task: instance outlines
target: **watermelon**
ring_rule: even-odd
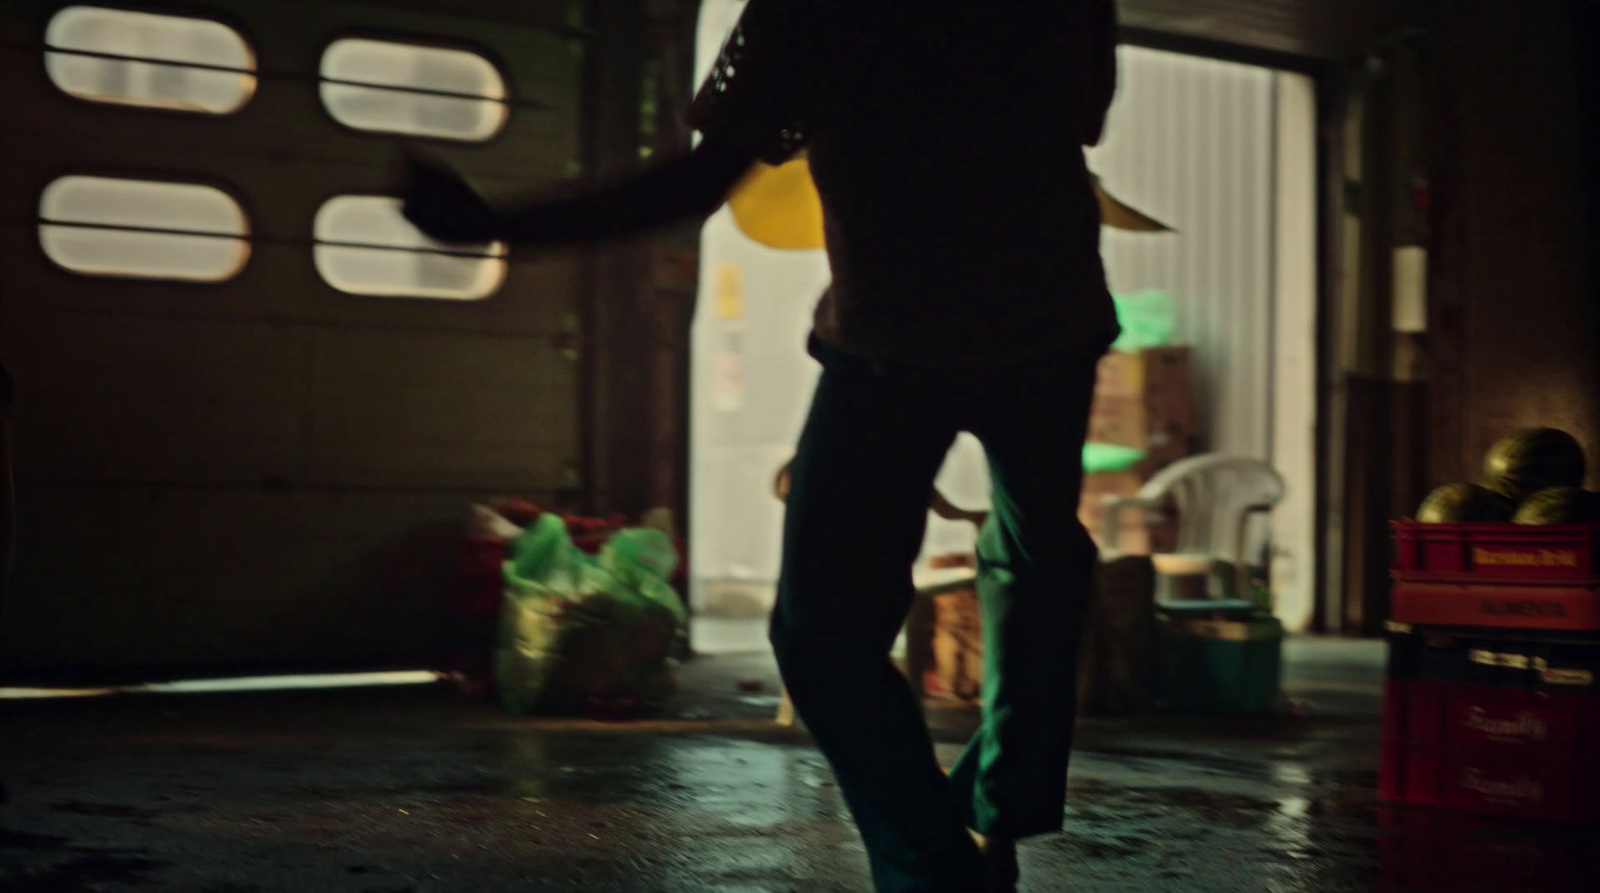
[[[1600,495],[1574,487],[1564,486],[1540,490],[1528,497],[1518,508],[1513,519],[1517,524],[1538,525],[1600,521]]]
[[[1582,485],[1586,472],[1584,452],[1576,439],[1566,432],[1551,428],[1528,428],[1512,432],[1495,443],[1484,459],[1484,471],[1491,488],[1519,503],[1538,491],[1558,487],[1578,487]]]
[[[1504,522],[1510,520],[1514,506],[1512,502],[1501,494],[1480,485],[1463,483],[1455,483],[1442,486],[1431,492],[1418,509],[1416,515],[1418,521],[1424,523],[1484,522]]]

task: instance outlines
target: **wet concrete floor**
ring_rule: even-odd
[[[763,655],[721,655],[695,660],[683,669],[684,697],[671,718],[626,724],[518,719],[439,687],[241,695],[125,697],[0,704],[0,776],[10,796],[0,807],[0,892],[148,890],[187,893],[502,891],[584,891],[588,893],[800,893],[868,890],[864,856],[825,764],[802,732],[772,725],[776,673]],[[1587,891],[1600,889],[1600,835],[1558,827],[1482,820],[1387,806],[1375,796],[1379,653],[1370,643],[1298,642],[1292,650],[1287,688],[1303,707],[1301,717],[1248,721],[1184,719],[1087,720],[1082,724],[1062,834],[1029,841],[1022,847],[1023,891]],[[952,761],[972,718],[964,711],[930,710],[941,757]],[[763,679],[764,695],[739,690],[745,678]]]

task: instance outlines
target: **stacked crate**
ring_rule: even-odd
[[[1396,522],[1396,553],[1382,739],[1381,792],[1388,799],[1467,811],[1590,824],[1600,823],[1600,696],[1595,683],[1600,670],[1600,524],[1525,525]]]
[[[1088,435],[1088,441],[1142,450],[1146,459],[1128,471],[1091,473],[1085,477],[1078,516],[1099,541],[1106,505],[1113,498],[1134,494],[1148,479],[1167,465],[1194,453],[1196,441],[1191,369],[1193,352],[1183,345],[1128,352],[1112,351],[1100,361]],[[1118,545],[1123,552],[1143,553],[1162,546],[1163,531],[1155,530],[1142,518],[1125,517]]]

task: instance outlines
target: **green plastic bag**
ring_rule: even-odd
[[[568,715],[604,710],[630,712],[658,706],[674,691],[671,659],[672,645],[685,634],[686,612],[668,581],[678,562],[677,550],[664,532],[634,528],[614,534],[597,556],[589,556],[574,545],[561,518],[545,514],[517,538],[505,570],[505,593],[494,660],[495,684],[504,707],[514,713]]]
[[[1159,290],[1144,290],[1131,295],[1114,296],[1115,308],[1122,333],[1112,346],[1114,350],[1130,352],[1167,345],[1171,343],[1176,325],[1174,302],[1170,294]]]

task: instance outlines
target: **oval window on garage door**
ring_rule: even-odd
[[[489,297],[501,287],[507,274],[506,246],[501,243],[461,246],[432,242],[402,217],[400,200],[381,196],[345,195],[331,199],[319,210],[314,225],[316,267],[325,281],[338,290],[354,295],[470,301]]]
[[[256,91],[256,57],[243,36],[220,22],[199,18],[155,14],[77,4],[65,8],[52,17],[46,29],[46,68],[51,81],[67,94],[88,101],[212,114],[229,114],[242,108]]]
[[[214,187],[201,184],[74,175],[55,180],[43,192],[38,209],[41,246],[50,259],[67,270],[86,275],[215,283],[233,278],[244,268],[250,256],[249,227],[245,212],[230,195]]]
[[[509,116],[506,84],[500,72],[490,60],[471,51],[361,38],[335,40],[324,53],[321,65],[321,97],[332,118],[353,129],[474,142],[486,141],[499,133]]]

